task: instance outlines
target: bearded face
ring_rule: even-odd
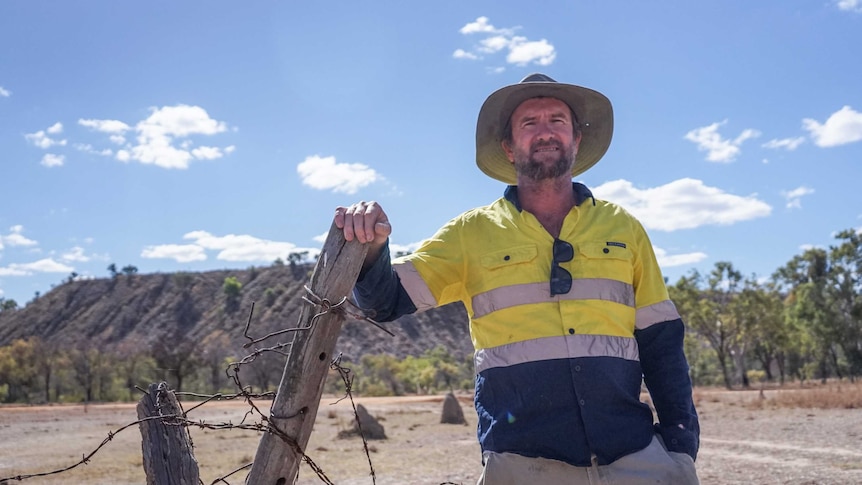
[[[513,147],[514,166],[518,174],[534,181],[539,181],[561,177],[571,173],[575,162],[576,152],[573,143],[566,146],[560,141],[554,139],[546,141],[541,140],[534,142],[527,150]]]
[[[554,98],[540,97],[529,99],[523,102],[513,111],[510,121],[511,130],[503,142],[503,146],[519,177],[535,181],[561,178],[570,175],[575,162],[580,133],[576,128],[571,110],[564,102]]]

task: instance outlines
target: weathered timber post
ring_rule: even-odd
[[[283,485],[295,482],[302,457],[313,427],[333,352],[344,321],[344,316],[336,311],[327,311],[329,305],[336,305],[347,296],[355,284],[368,248],[366,244],[345,241],[342,232],[333,223],[312,274],[309,290],[326,304],[306,302],[302,307],[298,326],[309,330],[296,331],[277,393],[270,409],[269,424],[280,432],[263,434],[246,483],[257,485]],[[290,443],[278,435],[282,433],[289,438]]]
[[[147,477],[147,485],[199,485],[200,481],[198,464],[194,456],[186,426],[170,424],[171,417],[164,420],[154,419],[139,423],[142,439],[143,466]],[[168,388],[166,382],[151,384],[148,389],[148,393],[142,397],[137,406],[138,419],[160,416],[181,416],[182,412],[175,396]]]

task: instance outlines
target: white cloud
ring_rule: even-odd
[[[79,119],[78,124],[95,131],[107,134],[111,143],[123,147],[116,151],[115,158],[122,162],[136,161],[145,164],[150,164],[169,169],[187,169],[193,160],[211,160],[220,158],[235,151],[235,146],[224,147],[202,146],[193,149],[195,143],[192,137],[199,136],[212,136],[227,131],[227,123],[211,118],[205,109],[198,106],[180,104],[175,106],[153,107],[149,116],[132,127],[123,121],[110,119]],[[135,142],[127,143],[127,132],[135,131]],[[90,151],[100,154],[113,154],[112,150]]]
[[[390,244],[390,250],[392,257],[400,253],[411,253],[418,249],[422,243],[422,241],[418,241],[420,242],[416,242],[405,244],[398,244],[396,243]]]
[[[476,60],[480,58],[475,54],[467,52],[462,49],[455,49],[457,50],[453,53],[453,57],[457,59],[461,59]]]
[[[221,158],[224,154],[221,148],[215,147],[202,146],[191,150],[191,153],[194,158],[202,160],[211,160]],[[229,150],[225,149],[225,153]]]
[[[688,132],[685,136],[686,139],[695,143],[698,145],[698,150],[708,152],[707,161],[728,163],[736,159],[740,152],[740,146],[746,140],[760,136],[760,132],[753,129],[746,129],[739,136],[732,140],[723,138],[718,132],[718,128],[722,125],[727,124],[727,119],[721,122],[717,122],[705,127],[698,128]]]
[[[511,40],[505,36],[496,35],[480,40],[478,50],[485,53],[493,53],[498,52],[509,46]]]
[[[490,24],[488,17],[482,16],[476,19],[476,21],[468,23],[459,30],[460,34],[468,35],[476,33],[497,34],[502,34],[508,36],[513,35],[514,29],[499,29]]]
[[[62,132],[62,124],[58,122],[53,125],[46,130],[40,130],[34,133],[25,134],[25,139],[34,145],[43,149],[47,149],[55,145],[64,146],[67,144],[67,140],[57,140],[48,136],[48,134],[58,134]]]
[[[127,150],[118,151],[117,159],[121,161],[135,160],[145,164],[152,164],[163,168],[178,169],[186,169],[196,156],[185,148],[191,145],[188,137],[194,135],[213,135],[226,131],[226,124],[211,118],[203,108],[196,106],[178,105],[159,108],[151,108],[152,112],[150,116],[136,125],[137,137],[137,145]],[[203,156],[213,155],[208,151],[198,152]],[[179,139],[180,148],[174,146],[175,139]]]
[[[6,267],[0,267],[0,276],[27,276],[36,273],[68,273],[74,271],[73,267],[57,262],[50,258],[46,258],[34,262],[21,264],[13,263]]]
[[[0,97],[7,97],[11,96],[12,92],[6,89],[4,89],[1,85],[0,87]]]
[[[509,47],[510,50],[507,56],[507,62],[520,66],[524,66],[532,62],[538,65],[545,66],[552,64],[556,56],[554,46],[544,39],[537,41],[529,41],[525,38],[521,37],[514,37]]]
[[[839,9],[845,11],[857,12],[862,13],[862,0],[837,0],[836,4]]]
[[[71,249],[62,255],[61,258],[66,261],[87,262],[92,259],[84,254],[84,248],[77,246]]]
[[[799,187],[789,191],[782,191],[781,193],[787,201],[786,208],[801,208],[801,199],[803,196],[813,194],[815,190],[804,186]]]
[[[524,66],[531,63],[542,66],[550,65],[555,60],[556,54],[555,47],[546,39],[535,41],[523,36],[515,36],[514,33],[521,27],[507,28],[498,28],[492,25],[487,17],[482,16],[462,27],[459,32],[465,35],[479,34],[484,35],[470,51],[458,48],[453,54],[455,59],[476,60],[484,59],[483,54],[492,54],[502,51],[507,51],[506,62],[520,66]]]
[[[78,124],[82,126],[87,127],[99,132],[115,134],[121,134],[131,129],[131,127],[122,121],[116,120],[92,119],[79,119]]]
[[[297,165],[297,171],[301,178],[303,184],[316,189],[350,194],[354,194],[360,189],[383,178],[373,169],[363,164],[356,163],[352,164],[342,163],[337,163],[334,157],[322,157],[315,155],[307,157],[304,161]]]
[[[707,255],[702,252],[697,252],[669,255],[668,255],[666,250],[654,246],[653,249],[656,255],[657,261],[662,268],[666,268],[680,266],[690,264],[694,264],[706,259]]]
[[[796,138],[773,139],[763,144],[762,147],[772,149],[784,149],[788,151],[792,151],[799,147],[805,141],[805,137],[798,137]]]
[[[771,207],[754,195],[743,197],[726,193],[717,188],[705,186],[702,181],[689,178],[683,178],[655,188],[643,189],[635,188],[628,180],[618,180],[604,183],[593,190],[597,197],[619,204],[638,218],[646,228],[654,230],[671,231],[694,228],[707,225],[729,225],[739,222],[767,216],[771,213]]]
[[[19,225],[10,227],[10,234],[5,236],[0,233],[0,248],[2,248],[4,244],[13,247],[19,246],[26,247],[35,246],[39,243],[36,241],[29,239],[22,235],[23,230],[23,226]]]
[[[191,240],[197,245],[205,249],[219,251],[217,259],[227,261],[273,261],[278,258],[285,259],[289,253],[303,251],[294,244],[287,242],[280,242],[261,239],[248,235],[237,235],[231,234],[223,236],[215,236],[205,231],[194,231],[184,235],[182,239]]]
[[[838,111],[834,113],[822,124],[815,120],[808,118],[802,120],[803,128],[809,132],[816,145],[820,147],[831,147],[850,143],[862,140],[862,113],[856,112],[849,106],[845,106]]]
[[[178,262],[183,263],[206,260],[207,258],[203,247],[193,244],[183,245],[169,244],[164,245],[148,246],[141,252],[141,257],[151,259],[173,259]]]
[[[0,276],[26,276],[32,274],[31,272],[28,272],[22,269],[10,267],[0,267]]]
[[[65,157],[64,155],[60,155],[52,154],[48,153],[43,156],[40,162],[40,164],[46,167],[55,167],[64,165]]]
[[[109,156],[113,155],[113,150],[107,148],[100,150],[96,150],[91,144],[77,143],[73,146],[78,150],[86,153],[93,154],[103,156]]]

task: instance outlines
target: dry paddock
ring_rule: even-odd
[[[769,484],[828,485],[862,484],[862,409],[808,409],[753,407],[745,403],[758,399],[772,400],[778,391],[767,391],[762,398],[755,392],[697,392],[702,429],[702,445],[697,463],[702,483],[719,485],[742,484]],[[324,396],[307,453],[334,484],[474,484],[481,470],[480,457],[470,396],[459,396],[469,426],[439,424],[443,396],[357,399],[384,425],[387,440],[369,442],[371,466],[359,439],[338,439],[336,434],[352,425],[352,409],[349,401]],[[70,466],[97,447],[110,433],[136,420],[134,404],[106,404],[102,405],[14,406],[0,407],[0,479],[48,471]],[[145,481],[142,469],[140,432],[134,426],[115,435],[87,464],[59,474],[8,483],[43,484],[139,484]],[[208,484],[253,460],[259,440],[258,433],[233,429],[221,430],[191,429],[203,482]],[[242,422],[249,407],[241,402],[208,403],[190,414],[190,419],[211,424]],[[299,484],[325,483],[303,464]],[[244,484],[242,471],[226,479],[230,484]]]

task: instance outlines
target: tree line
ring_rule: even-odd
[[[671,296],[687,326],[686,351],[691,367],[691,375],[695,385],[751,386],[753,379],[782,383],[790,380],[803,381],[810,379],[847,378],[853,381],[862,374],[862,233],[851,229],[836,234],[838,242],[827,249],[811,248],[796,256],[767,278],[745,277],[729,262],[718,262],[708,275],[693,271],[668,288]]]
[[[827,248],[809,248],[767,277],[745,276],[729,261],[718,262],[708,274],[692,271],[667,289],[687,327],[685,349],[694,386],[747,387],[765,382],[780,383],[815,379],[846,378],[855,381],[862,373],[862,233],[847,229],[836,235],[837,243]],[[219,330],[199,340],[180,333],[145,345],[126,341],[110,349],[96,349],[86,343],[67,345],[48,343],[36,337],[15,341],[0,349],[0,402],[63,402],[137,400],[135,386],[146,388],[150,383],[165,380],[176,390],[205,393],[237,392],[224,370],[249,352],[236,339]],[[360,356],[357,362],[346,362],[353,377],[352,390],[367,395],[422,393],[472,388],[473,368],[471,358],[456,358],[440,346],[419,356],[400,358],[386,354]],[[276,389],[286,360],[283,353],[267,352],[242,369],[242,382],[258,392]],[[226,277],[223,283],[226,310],[236,310],[243,287],[235,277]],[[343,384],[335,372],[325,386],[332,393],[343,392]],[[270,288],[264,294],[263,305],[272,305],[278,291]],[[123,273],[130,276],[136,272],[125,267]],[[6,300],[5,312],[15,310]],[[288,258],[295,266],[298,258]],[[189,277],[181,273],[174,278]]]

